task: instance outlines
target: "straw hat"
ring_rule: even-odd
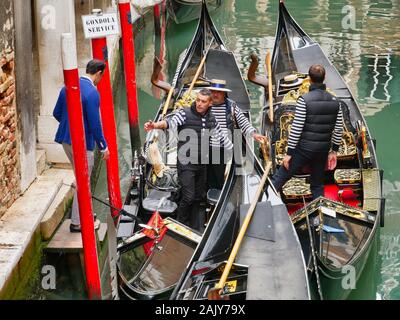
[[[224,80],[216,79],[212,79],[211,82],[211,86],[206,88],[207,89],[215,91],[231,92],[231,90],[227,88],[226,87],[226,81]]]
[[[292,74],[284,77],[284,78],[281,82],[280,86],[283,87],[292,87],[300,85],[303,81],[303,79],[299,78],[298,77],[296,74]]]

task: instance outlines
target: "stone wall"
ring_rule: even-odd
[[[14,51],[14,31],[13,4],[13,0],[4,0],[0,2],[0,218],[5,212],[19,196],[20,190],[19,155],[17,141],[17,119],[15,99]]]

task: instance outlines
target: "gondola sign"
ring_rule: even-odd
[[[118,17],[117,13],[108,13],[110,14],[86,15],[82,16],[83,26],[84,31],[86,39],[90,39],[101,38],[108,36],[115,35],[120,35],[120,29],[119,24]]]

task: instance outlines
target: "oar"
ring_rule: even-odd
[[[162,118],[163,120],[167,112],[172,96],[174,92],[174,87],[171,87],[171,89],[169,91],[166,102],[165,102],[162,114]]]
[[[252,202],[246,216],[237,238],[222,275],[217,285],[212,289],[208,293],[208,300],[220,300],[223,293],[223,289],[226,281],[228,277],[234,261],[240,248],[243,239],[249,225],[255,209],[259,199],[262,192],[270,170],[272,166],[272,162],[268,162],[268,163],[261,180]]]
[[[199,76],[201,72],[206,61],[209,50],[210,50],[214,40],[214,37],[208,47],[208,48],[204,54],[199,66],[197,70],[190,86],[188,90],[185,94],[188,98],[189,97]]]
[[[189,97],[199,76],[202,69],[204,65],[209,51],[214,40],[214,38],[213,38],[207,50],[202,59],[193,79],[188,91],[185,94],[186,97]],[[169,92],[166,102],[164,106],[162,114],[162,118],[164,118],[167,112],[172,96],[174,92],[174,88],[172,87]]]
[[[272,75],[271,58],[270,51],[268,50],[266,58],[266,64],[268,75],[268,80],[269,100],[269,119],[272,124],[274,120],[273,100],[273,96],[272,79]]]

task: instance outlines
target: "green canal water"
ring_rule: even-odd
[[[400,200],[400,167],[397,162],[400,158],[400,133],[397,129],[400,118],[400,23],[400,0],[383,0],[377,1],[357,0],[353,1],[335,0],[287,0],[286,5],[296,20],[311,37],[320,43],[328,56],[348,83],[359,103],[373,137],[377,139],[377,149],[380,166],[385,170],[384,193],[387,200],[386,209],[385,227],[381,229],[378,245],[373,251],[362,278],[350,299],[400,299]],[[249,54],[254,51],[263,62],[268,49],[273,50],[277,16],[278,0],[224,0],[221,8],[211,14],[214,21],[228,48],[234,52],[243,74],[246,74],[249,64]],[[159,92],[154,91],[150,83],[153,59],[155,55],[159,56],[160,36],[154,36],[154,25],[151,13],[140,24],[140,33],[136,36],[137,76],[141,129],[145,121],[153,118],[160,102]],[[121,183],[123,194],[127,192],[130,175],[131,154],[124,82],[121,80],[117,93],[116,105]],[[167,78],[172,79],[178,55],[190,42],[196,27],[196,22],[176,25],[170,20],[167,25],[165,64],[164,68]],[[248,83],[252,102],[252,120],[257,128],[260,123],[260,106],[262,99],[262,89]],[[107,199],[106,177],[104,165],[100,171],[99,180],[94,192],[96,196]],[[95,210],[103,221],[109,210],[94,202]],[[354,28],[345,28],[349,9],[354,13]],[[266,72],[261,65],[259,72]],[[344,7],[351,3],[352,7]],[[141,130],[142,138],[145,133]]]

